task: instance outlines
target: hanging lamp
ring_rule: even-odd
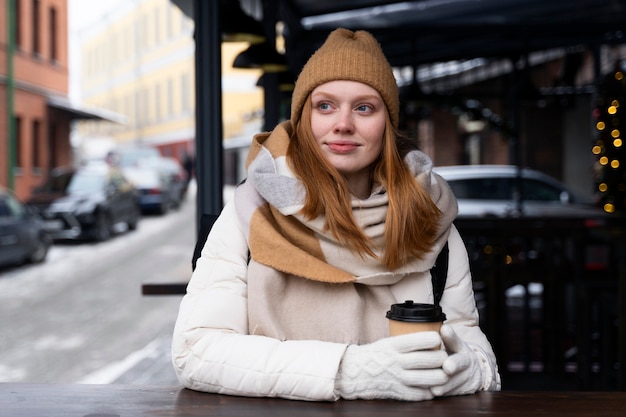
[[[263,27],[261,23],[243,11],[239,1],[227,0],[222,0],[220,14],[222,18],[220,23],[223,42],[247,42],[251,44],[257,44],[266,41],[266,35]]]
[[[288,93],[293,91],[295,87],[295,77],[291,71],[281,71],[276,73],[278,77],[278,88],[280,92]],[[267,77],[266,73],[262,74],[257,81],[256,86],[265,88],[266,81]]]
[[[266,42],[256,44],[252,44],[245,50],[236,57],[233,63],[233,68],[248,69],[260,69],[266,72],[277,72],[286,71],[288,68],[287,61],[284,55],[277,52],[276,49]]]

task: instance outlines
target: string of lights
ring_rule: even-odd
[[[598,94],[593,112],[595,123],[596,135],[595,142],[592,147],[592,152],[596,157],[595,170],[595,178],[596,192],[603,209],[609,213],[626,210],[626,148],[623,142],[626,125],[626,82],[624,71],[617,67],[616,69],[605,76],[598,86]]]

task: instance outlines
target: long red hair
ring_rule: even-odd
[[[374,162],[371,170],[372,182],[381,184],[388,194],[389,204],[386,216],[384,238],[385,242],[381,262],[391,270],[400,267],[413,257],[422,258],[423,254],[430,251],[437,237],[439,220],[441,213],[426,191],[415,179],[403,160],[399,144],[404,140],[394,127],[386,111],[386,126],[383,139],[383,150],[379,158]],[[323,155],[313,135],[311,128],[311,100],[309,96],[304,104],[301,117],[292,135],[287,154],[287,160],[294,173],[304,185],[306,193],[302,214],[309,219],[324,215],[327,230],[340,242],[362,256],[375,256],[371,239],[367,237],[355,220],[351,206],[351,196],[345,180],[339,171],[330,164]]]

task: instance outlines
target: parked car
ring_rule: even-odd
[[[116,162],[137,189],[139,194],[139,203],[142,213],[152,213],[165,214],[171,210],[179,207],[184,196],[186,181],[186,174],[183,168],[176,159],[162,156],[156,148],[148,146],[123,146],[116,150]]]
[[[175,204],[176,207],[180,206],[185,196],[188,183],[188,175],[181,163],[175,157],[161,157],[159,163],[166,176],[170,178]]]
[[[150,161],[154,161],[161,157],[161,153],[156,147],[148,146],[128,145],[130,146],[121,146],[113,152],[117,164],[123,168],[135,166],[138,166],[145,163],[150,163]]]
[[[140,166],[131,166],[123,169],[124,173],[138,191],[138,202],[141,212],[145,214],[149,213],[166,214],[172,209],[176,207],[179,203],[176,198],[175,192],[171,178],[168,177],[164,171],[157,166],[149,164],[138,165]]]
[[[458,200],[459,208],[459,217],[495,216],[500,217],[521,216],[581,217],[594,217],[606,215],[602,209],[576,195],[563,184],[554,178],[535,170],[507,165],[466,165],[464,166],[447,166],[437,167],[433,170],[440,174],[449,184]],[[518,188],[520,190],[518,203],[516,196]],[[517,180],[522,187],[517,187]]]
[[[130,231],[136,229],[141,215],[138,203],[137,191],[119,169],[104,163],[94,163],[78,168],[58,168],[52,171],[46,182],[32,194],[27,203],[35,208],[44,220],[46,229],[54,239],[92,239],[98,241],[104,241],[110,238],[118,224],[125,223]]]
[[[0,186],[0,266],[18,265],[26,262],[35,263],[41,263],[46,259],[52,240],[44,228],[43,220],[31,209],[18,200],[13,194]]]

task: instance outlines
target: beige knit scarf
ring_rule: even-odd
[[[302,329],[302,320],[308,320],[324,305],[336,312],[323,321],[323,328],[336,327],[326,339],[341,341],[362,341],[364,337],[359,329],[355,329],[356,334],[346,335],[343,326],[336,325],[336,317],[344,314],[336,311],[339,300],[347,308],[367,310],[379,316],[393,299],[386,288],[395,284],[408,275],[428,271],[433,265],[437,255],[447,240],[450,226],[457,213],[456,200],[446,183],[439,177],[431,173],[432,163],[426,155],[418,151],[407,153],[405,161],[423,187],[427,189],[442,213],[440,232],[432,251],[419,260],[414,259],[395,271],[390,271],[374,257],[361,257],[337,242],[324,228],[324,218],[306,221],[299,212],[304,202],[304,187],[289,169],[285,158],[290,136],[290,122],[284,122],[272,132],[255,136],[248,159],[248,179],[236,189],[235,200],[240,218],[248,238],[251,258],[248,273],[250,332],[281,338],[319,338],[319,330],[311,324]],[[384,228],[388,197],[382,187],[377,187],[367,200],[353,199],[352,204],[355,219],[376,246],[378,256],[382,251]],[[364,339],[380,336],[381,329]],[[372,288],[364,293],[361,283]],[[293,309],[299,310],[301,314],[293,313]],[[373,303],[378,306],[371,310]]]
[[[360,269],[354,265],[367,263],[368,268],[384,270],[376,259],[364,259],[337,243],[331,235],[323,230],[325,220],[321,218],[306,222],[299,213],[304,201],[304,188],[289,169],[285,158],[290,136],[290,124],[286,122],[277,127],[272,134],[265,133],[255,136],[248,158],[248,177],[246,183],[237,190],[238,207],[242,213],[242,205],[246,208],[242,220],[248,225],[249,243],[252,259],[283,272],[323,282],[352,282]],[[413,151],[408,154],[405,160],[422,186],[426,188],[443,214],[439,236],[433,251],[409,269],[427,270],[431,267],[440,249],[447,238],[449,227],[457,212],[456,200],[443,180],[439,177],[431,174],[432,162],[423,152]],[[379,186],[367,200],[354,199],[352,203],[355,218],[365,232],[375,243],[382,244],[388,200],[387,194]]]

